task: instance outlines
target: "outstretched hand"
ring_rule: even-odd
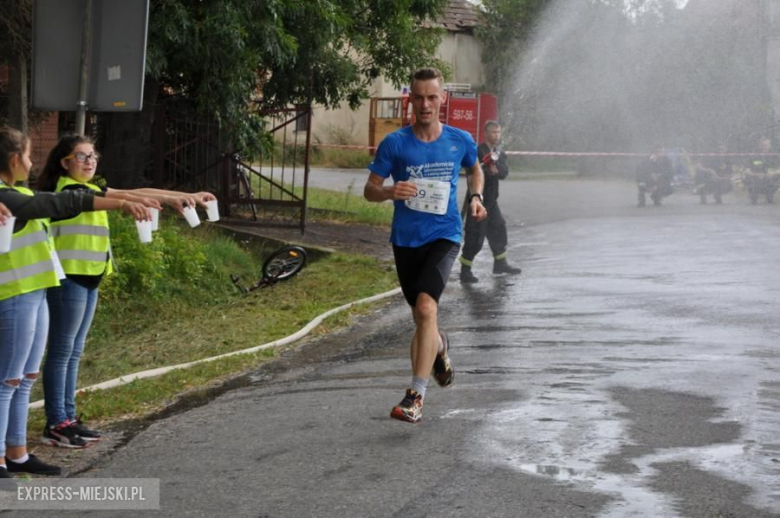
[[[137,197],[138,199],[136,200],[144,206],[149,208],[153,208],[158,210],[162,210],[163,208],[161,204],[158,200],[152,198],[146,197]]]
[[[180,215],[184,215],[183,214],[184,207],[196,207],[198,202],[197,198],[193,195],[183,194],[178,195],[171,195],[166,197],[163,202],[166,205],[176,210]]]
[[[11,212],[4,204],[0,203],[0,223],[5,224],[5,223],[7,219],[13,216]]]
[[[213,201],[217,200],[216,196],[209,192],[203,191],[194,194],[199,204],[206,208],[206,203],[209,201]]]
[[[121,206],[121,210],[125,213],[131,216],[138,221],[151,221],[152,219],[151,213],[147,207],[141,203],[135,202],[127,201]]]

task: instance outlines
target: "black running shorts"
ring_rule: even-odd
[[[404,296],[410,306],[415,307],[419,293],[426,293],[438,302],[448,280],[453,264],[457,257],[461,245],[448,240],[440,239],[419,247],[404,247],[393,245],[393,249],[398,276]]]

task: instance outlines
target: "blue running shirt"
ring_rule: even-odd
[[[410,247],[418,247],[439,239],[446,239],[457,243],[461,242],[462,223],[457,201],[457,187],[460,168],[472,168],[477,161],[476,145],[470,134],[462,130],[442,124],[442,134],[437,140],[427,143],[416,138],[410,125],[386,136],[379,145],[374,160],[367,166],[370,171],[384,178],[392,177],[394,182],[416,179],[436,180],[450,183],[449,199],[445,214],[436,214],[415,210],[408,207],[404,201],[394,201],[394,214],[390,241],[397,246]]]

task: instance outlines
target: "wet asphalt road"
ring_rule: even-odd
[[[409,380],[408,341],[413,327],[401,297],[381,306],[350,330],[302,345],[210,403],[154,423],[84,477],[159,477],[165,516],[342,517],[780,517],[780,293],[780,212],[775,206],[752,206],[732,194],[724,206],[700,206],[693,195],[676,194],[661,208],[635,209],[633,185],[611,181],[549,180],[504,182],[501,202],[510,225],[510,260],[523,266],[522,277],[492,277],[489,254],[482,252],[474,266],[481,283],[464,287],[457,282],[457,268],[443,299],[440,322],[452,341],[457,383],[449,390],[430,386],[422,424],[410,425],[387,418]]]

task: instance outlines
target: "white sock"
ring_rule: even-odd
[[[419,378],[413,375],[411,386],[410,388],[416,391],[421,397],[424,401],[427,385],[428,383],[428,379]]]
[[[29,460],[29,456],[26,452],[23,456],[18,459],[9,459],[11,458],[7,459],[17,464],[22,464],[26,462]]]

